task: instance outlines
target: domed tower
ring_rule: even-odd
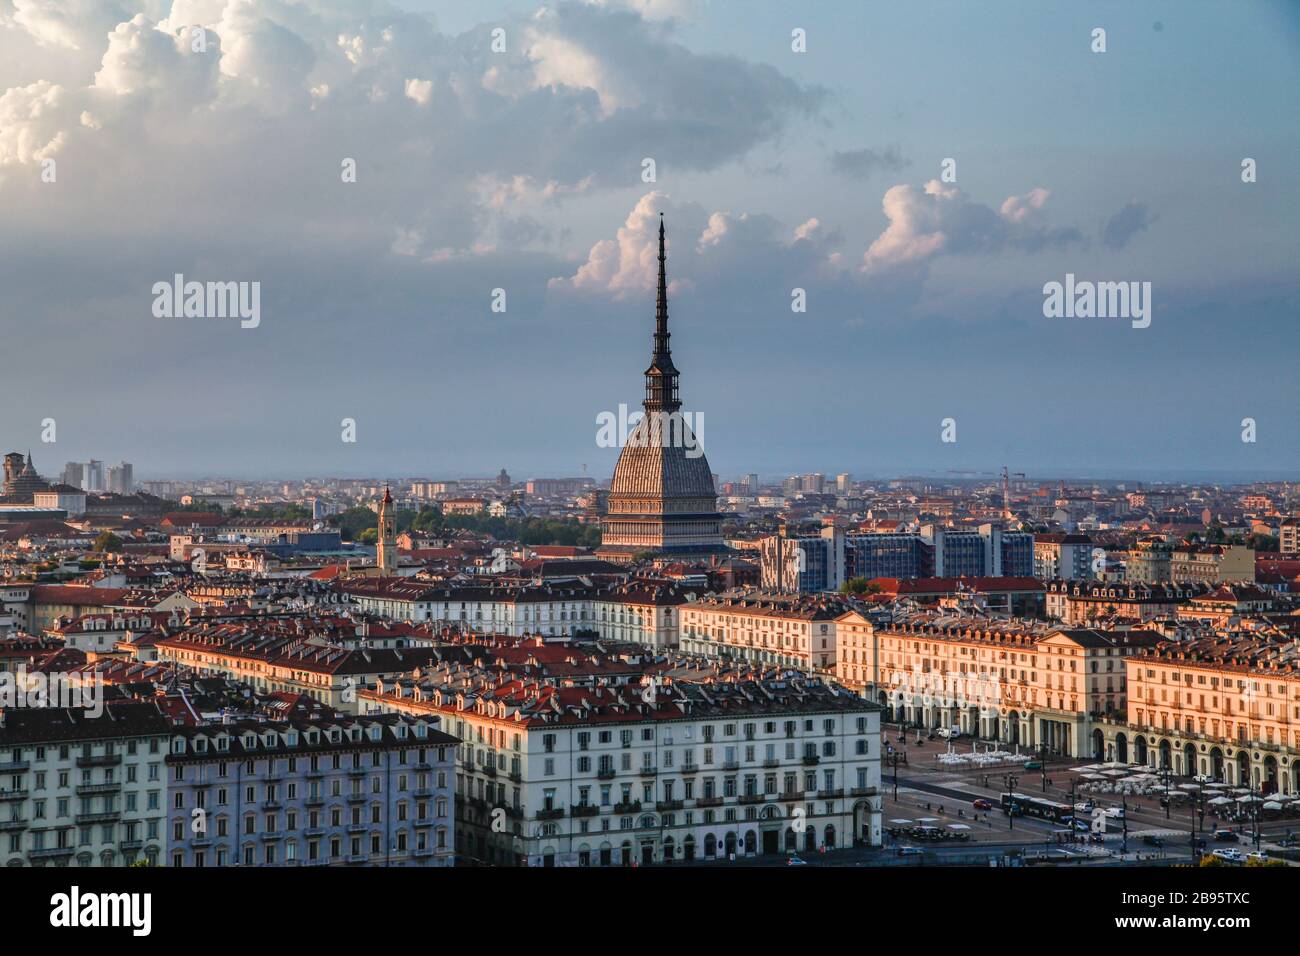
[[[659,264],[656,315],[652,360],[645,373],[644,415],[629,435],[614,471],[598,555],[607,559],[628,561],[641,552],[688,555],[724,551],[711,469],[696,438],[680,410],[678,379],[669,344],[665,242],[665,229],[662,217],[659,232]]]

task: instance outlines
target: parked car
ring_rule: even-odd
[[[807,865],[807,862],[797,855],[793,855],[787,858],[787,865],[798,866]]]
[[[1026,761],[1022,768],[1027,771],[1037,770],[1041,770],[1043,766],[1041,761],[1036,760]]]
[[[1254,851],[1246,854],[1246,861],[1255,861],[1261,863],[1267,862],[1270,858],[1267,853],[1259,851]]]
[[[972,801],[973,808],[980,811],[990,811],[993,809],[993,805],[989,800],[982,798],[978,798]]]
[[[1218,842],[1228,842],[1235,843],[1239,842],[1237,833],[1230,829],[1225,828],[1215,829],[1213,836],[1214,840]]]
[[[1245,859],[1245,855],[1240,850],[1229,848],[1224,848],[1213,851],[1212,855],[1217,858],[1229,863],[1238,864],[1244,863]]]
[[[903,857],[901,856],[921,855],[923,851],[919,848],[914,846],[899,846],[896,851],[898,856]]]

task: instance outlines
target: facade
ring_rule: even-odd
[[[1088,580],[1093,578],[1093,541],[1088,535],[1080,534],[1054,533],[1050,534],[1035,534],[1034,539],[1034,577],[1044,580]]]
[[[1122,619],[1142,623],[1175,616],[1180,607],[1206,590],[1205,585],[1190,583],[1186,584],[1079,581],[1048,581],[1046,585],[1046,614],[1049,618],[1071,625],[1089,624],[1100,619]]]
[[[171,736],[168,756],[167,863],[173,866],[312,866],[316,865],[451,866],[454,861],[455,832],[453,779],[455,738],[442,732],[434,716],[374,716],[332,720],[273,722],[242,720],[179,729]]]
[[[1170,562],[1170,578],[1174,583],[1195,582],[1225,583],[1234,582],[1253,582],[1255,578],[1255,553],[1253,549],[1238,545],[1190,545],[1173,549]]]
[[[677,373],[669,345],[665,243],[664,227],[661,220],[659,240],[659,268],[653,357],[645,376],[644,414],[630,434],[621,452],[612,479],[606,515],[602,521],[602,544],[597,555],[612,560],[632,561],[638,554],[696,554],[724,551],[720,520],[716,508],[716,491],[710,466],[681,408]]]
[[[96,717],[82,709],[12,708],[0,710],[0,865],[11,867],[55,865],[122,866],[140,860],[158,863],[166,847],[166,775],[163,769],[171,733],[170,723],[153,703],[114,704]]]
[[[346,647],[309,641],[301,631],[279,630],[265,623],[257,628],[225,623],[196,625],[155,642],[158,660],[180,664],[202,674],[223,676],[246,683],[260,695],[285,692],[303,694],[342,711],[355,712],[357,689],[380,677],[403,673],[428,662],[435,653],[427,648]]]
[[[708,657],[725,657],[761,664],[771,664],[813,671],[834,669],[836,662],[836,619],[849,608],[844,600],[832,596],[788,595],[756,590],[734,590],[687,603],[681,610],[681,648],[683,652]]]
[[[1103,743],[1108,758],[1172,771],[1183,776],[1202,775],[1258,791],[1300,795],[1300,675],[1295,644],[1289,637],[1248,633],[1221,633],[1187,640],[1162,642],[1126,662],[1130,691],[1126,719],[1104,728]]]
[[[600,586],[582,584],[433,586],[408,579],[349,579],[339,583],[340,590],[368,613],[417,622],[432,622],[467,630],[482,631],[519,637],[530,634],[557,637],[590,635],[604,639],[632,641],[660,649],[678,646],[680,609],[694,592],[689,589],[658,582],[635,579],[619,584]]]
[[[1032,750],[1037,749],[1079,757],[1095,756],[1095,729],[1126,711],[1125,659],[1160,640],[1157,635],[1143,631],[1103,631],[1080,628],[1060,628],[1029,621],[997,621],[955,613],[925,611],[878,623],[854,612],[839,618],[840,656],[836,678],[887,709],[887,719],[930,728],[954,728],[966,734]]]
[[[458,855],[468,860],[547,866],[607,866],[753,856],[880,842],[880,709],[849,692],[801,674],[739,673],[722,678],[694,663],[670,662],[636,683],[613,686],[593,682],[560,687],[541,678],[523,681],[484,668],[449,667],[387,682],[361,693],[368,711],[441,715],[446,728],[463,740],[457,754]]]

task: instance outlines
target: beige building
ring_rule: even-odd
[[[1184,777],[1204,774],[1227,783],[1295,795],[1300,792],[1300,652],[1287,636],[1216,635],[1194,641],[1162,642],[1126,660],[1129,694],[1126,722],[1105,729],[1105,753],[1113,759],[1169,770]]]
[[[1124,659],[1141,648],[1155,645],[1158,635],[1136,630],[1112,631],[1055,627],[1041,622],[991,619],[948,612],[923,611],[878,626],[852,612],[837,619],[839,647],[838,680],[886,708],[886,719],[931,728],[947,728],[983,739],[1080,757],[1096,756],[1098,743],[1094,728],[1125,713],[1126,699]]]
[[[788,595],[756,590],[734,590],[682,605],[680,646],[683,651],[709,657],[727,656],[755,663],[770,663],[813,671],[835,670],[836,662],[836,622],[850,606],[843,599],[827,595]]]
[[[1188,545],[1173,549],[1170,562],[1170,578],[1174,583],[1204,581],[1212,583],[1251,582],[1255,580],[1255,550],[1239,545],[1215,545]]]

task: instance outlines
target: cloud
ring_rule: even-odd
[[[868,148],[833,152],[830,161],[830,168],[835,174],[856,180],[865,180],[878,171],[897,172],[909,165],[910,161],[904,158],[897,146],[890,146],[881,151]]]
[[[1130,202],[1109,218],[1102,231],[1102,241],[1109,249],[1124,249],[1134,237],[1147,229],[1156,219],[1150,215],[1148,207],[1144,203]]]
[[[954,186],[931,180],[921,189],[906,184],[893,186],[885,193],[882,204],[889,226],[871,244],[864,256],[861,268],[864,273],[873,274],[904,267],[917,267],[942,254],[989,253],[1008,246],[1030,251],[1048,247],[1061,247],[1082,242],[1082,234],[1074,227],[1053,228],[1043,225],[1043,210],[1050,194],[1046,189],[1036,188],[1025,194],[1007,198],[996,212],[988,206],[975,202]]]

